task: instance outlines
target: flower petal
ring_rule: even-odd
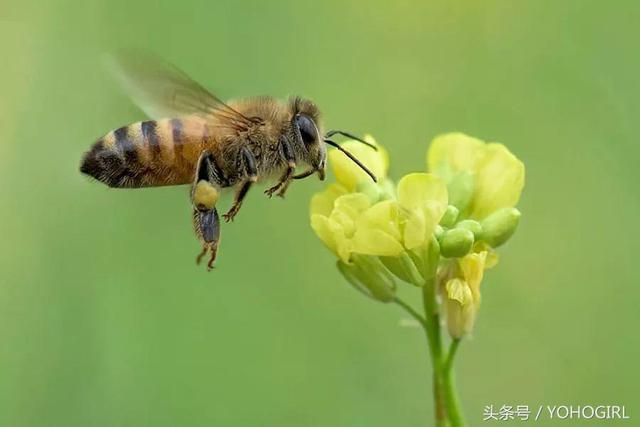
[[[314,195],[311,200],[310,207],[310,215],[319,214],[328,217],[331,213],[334,207],[335,200],[342,195],[347,193],[346,189],[338,184],[333,184],[327,185],[327,188],[323,191]]]
[[[467,255],[459,260],[459,265],[466,283],[467,282],[475,304],[479,306],[480,300],[480,286],[483,276],[487,254],[485,251],[478,253],[472,253]]]
[[[406,211],[407,219],[404,225],[404,231],[403,235],[404,244],[407,249],[413,249],[421,246],[425,243],[427,234],[427,222],[424,210],[417,208],[411,211]]]
[[[404,213],[407,217],[404,229],[404,241],[406,249],[411,249],[421,246],[434,231],[447,207],[447,191],[444,182],[434,174],[418,173],[412,173],[403,177],[398,184],[398,199],[400,206],[404,208]]]
[[[316,214],[311,216],[311,225],[316,234],[331,251],[335,254],[344,262],[348,262],[352,251],[352,244],[346,237],[342,226],[326,217],[318,214]]]
[[[449,280],[446,284],[446,288],[447,298],[451,300],[455,300],[463,306],[470,304],[473,302],[472,292],[467,282],[457,278]]]
[[[377,151],[359,142],[351,140],[341,144],[341,147],[348,151],[367,167],[379,179],[386,177],[389,163],[388,154],[384,148],[376,144],[372,137],[367,135],[364,139],[368,142],[376,145]],[[362,169],[346,156],[337,149],[329,150],[328,156],[335,176],[338,182],[350,191],[355,191],[356,187],[359,182],[366,181],[371,179]]]
[[[377,229],[369,228],[358,228],[353,237],[353,252],[363,254],[382,256],[399,256],[404,250],[399,241],[389,234]]]
[[[466,171],[471,172],[475,171],[478,160],[483,157],[484,142],[478,139],[462,133],[448,133],[436,137],[432,141],[427,154],[427,163],[429,171],[435,173],[446,181],[449,182],[457,172]]]
[[[366,195],[359,193],[348,193],[337,198],[334,203],[334,208],[329,217],[330,220],[335,222],[341,226],[344,234],[347,238],[353,237],[356,227],[356,220],[360,217],[361,213],[369,207],[370,201]]]
[[[475,193],[470,208],[470,217],[481,219],[500,208],[516,206],[525,183],[525,165],[509,151],[504,145],[496,143],[486,145],[484,157],[478,162],[475,180]]]
[[[411,210],[418,208],[422,209],[427,208],[431,209],[442,210],[440,217],[445,211],[447,204],[447,191],[446,186],[442,180],[437,176],[433,174],[423,173],[411,173],[403,177],[398,184],[397,194],[400,205],[404,208]]]
[[[365,211],[358,220],[358,229],[363,228],[371,228],[380,230],[392,236],[395,240],[400,241],[401,237],[399,221],[399,213],[397,201],[387,200],[375,204]]]
[[[471,292],[468,285],[463,280],[457,279],[451,279],[446,284],[445,289],[447,298],[445,302],[446,320],[448,330],[451,336],[455,338],[459,338],[472,332],[477,312],[477,306],[472,303],[472,299]]]

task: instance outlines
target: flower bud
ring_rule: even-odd
[[[448,205],[440,221],[440,225],[444,226],[449,228],[454,226],[459,214],[459,210],[453,205]]]
[[[365,255],[353,254],[353,264],[348,264],[341,261],[337,261],[337,267],[342,274],[355,288],[371,298],[381,302],[391,302],[394,298],[396,285],[392,274],[388,271],[377,257]]]
[[[439,241],[441,255],[446,258],[461,257],[467,254],[471,249],[474,242],[474,234],[469,230],[461,228],[456,228],[445,231]]]
[[[467,219],[467,220],[460,221],[460,222],[456,224],[455,228],[467,229],[473,233],[476,240],[477,240],[480,235],[482,231],[482,227],[480,223],[474,220]]]
[[[482,232],[478,239],[486,241],[491,247],[495,248],[505,243],[515,231],[519,223],[521,214],[519,210],[511,207],[507,207],[498,210],[492,213],[481,222]]]

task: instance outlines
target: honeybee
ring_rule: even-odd
[[[259,97],[223,102],[176,67],[152,55],[135,54],[113,57],[111,63],[116,75],[133,100],[151,119],[120,127],[99,138],[83,156],[79,170],[113,188],[137,188],[191,184],[192,219],[196,236],[201,243],[202,251],[197,259],[198,264],[206,253],[210,253],[208,269],[213,269],[220,238],[220,220],[216,207],[222,188],[235,188],[235,194],[231,207],[223,216],[227,223],[235,218],[249,190],[256,182],[276,179],[275,184],[264,191],[269,196],[284,196],[292,180],[302,179],[316,174],[324,181],[327,156],[326,144],[334,147],[346,155],[376,181],[375,175],[355,157],[329,138],[335,135],[342,135],[375,147],[349,133],[336,130],[323,134],[319,108],[311,101],[295,96],[286,101],[270,97]],[[306,169],[296,174],[299,165]]]

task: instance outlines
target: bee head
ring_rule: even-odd
[[[376,146],[348,132],[337,130],[332,130],[323,135],[322,131],[319,124],[319,111],[315,105],[310,101],[304,100],[300,98],[293,98],[291,102],[292,110],[292,120],[291,127],[293,132],[294,148],[296,152],[296,158],[301,158],[312,168],[311,171],[317,172],[321,180],[324,180],[327,160],[327,145],[334,147],[345,155],[359,167],[370,176],[373,181],[377,182],[376,176],[361,162],[356,157],[329,138],[335,135],[341,135],[364,144],[377,151]]]
[[[317,172],[321,180],[324,180],[325,175],[327,152],[319,122],[319,111],[313,102],[294,97],[292,101],[292,120],[291,125],[294,142],[293,146],[296,153],[296,157],[301,159]]]

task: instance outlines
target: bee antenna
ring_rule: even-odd
[[[334,147],[343,153],[351,160],[360,167],[363,171],[369,175],[374,182],[377,182],[377,179],[375,175],[362,163],[352,154],[340,146],[340,145],[333,141],[328,139],[324,139],[324,142],[328,145]]]
[[[341,135],[352,139],[362,143],[373,149],[377,151],[378,148],[374,145],[348,132],[343,131],[339,130],[330,130],[332,131],[328,131],[325,135],[325,138],[330,138],[335,135]]]

